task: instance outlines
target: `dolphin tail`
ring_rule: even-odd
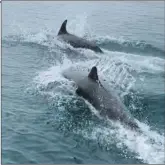
[[[96,52],[101,53],[105,53],[97,46],[95,49]]]
[[[65,20],[62,24],[60,29],[58,33],[58,35],[65,34],[67,34],[68,33],[66,29],[67,20]]]

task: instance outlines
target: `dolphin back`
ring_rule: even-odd
[[[100,115],[105,116],[113,120],[119,120],[126,125],[127,125],[131,128],[133,128],[137,129],[139,127],[131,116],[127,111],[125,106],[122,102],[118,96],[115,92],[115,91],[108,89],[105,88],[98,83],[94,81],[87,76],[86,77],[87,73],[86,71],[81,71],[72,70],[71,68],[69,69],[64,71],[63,74],[64,77],[71,80],[75,82],[78,88],[77,87],[76,93],[84,98],[90,102],[100,113]]]
[[[94,50],[96,52],[103,53],[103,51],[94,43],[83,38],[81,38],[77,36],[67,33],[67,34],[60,35],[60,38],[71,45],[76,48],[84,48]]]
[[[67,42],[73,46],[73,47],[78,48],[83,48],[90,49],[96,52],[103,53],[103,51],[95,44],[83,38],[81,38],[72,34],[68,33],[66,28],[67,22],[67,20],[65,20],[62,24],[58,33],[58,36],[66,42]]]

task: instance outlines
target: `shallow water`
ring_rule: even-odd
[[[2,163],[89,163],[93,164],[102,163],[165,163],[164,156],[164,108],[165,104],[164,83],[164,2],[2,2],[2,24],[3,28],[2,35],[2,141]],[[143,132],[141,135],[135,132],[129,130],[119,123],[100,119],[97,115],[97,111],[86,101],[76,96],[74,83],[65,79],[62,75],[61,72],[71,66],[76,68],[89,70],[93,65],[97,65],[100,78],[105,80],[107,89],[111,87],[117,92],[129,111],[136,119]],[[83,49],[76,49],[65,43],[58,40],[56,36],[61,24],[66,19],[68,19],[68,31],[81,37],[84,37],[95,42],[102,48],[105,53],[103,55],[97,54],[92,51]]]

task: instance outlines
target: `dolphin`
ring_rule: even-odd
[[[110,119],[115,121],[119,121],[130,128],[134,130],[139,130],[139,126],[127,111],[125,106],[114,91],[107,89],[103,86],[101,81],[99,79],[96,66],[93,66],[91,70],[88,75],[83,74],[79,71],[75,71],[70,69],[64,70],[62,73],[64,77],[70,80],[74,81],[77,87],[76,92],[78,95],[82,97],[90,103],[92,104],[102,117],[106,117]]]
[[[94,43],[87,40],[83,38],[81,38],[72,34],[68,33],[66,29],[67,20],[65,20],[62,24],[60,29],[58,33],[58,36],[63,40],[71,45],[76,48],[83,48],[90,49],[96,52],[103,53],[103,51],[95,44]]]

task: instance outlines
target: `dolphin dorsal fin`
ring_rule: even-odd
[[[63,34],[67,34],[68,33],[66,29],[67,20],[65,20],[62,24],[60,29],[58,33],[58,35]]]
[[[92,67],[92,68],[89,74],[88,73],[88,77],[97,82],[98,80],[98,75],[96,66]]]

